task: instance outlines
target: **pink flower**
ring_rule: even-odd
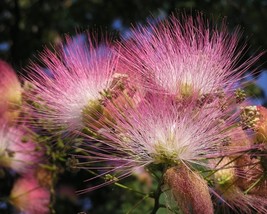
[[[236,182],[236,185],[241,189],[248,194],[253,195],[265,197],[267,193],[267,181],[265,175],[266,171],[265,167],[266,157],[264,156],[256,158],[248,154],[244,155],[236,160],[236,173],[238,178],[238,182]]]
[[[44,66],[44,68],[36,64],[31,65],[29,79],[33,86],[33,91],[28,93],[27,99],[33,101],[35,116],[43,123],[47,126],[53,129],[58,129],[70,131],[79,130],[83,128],[83,114],[89,115],[94,120],[98,120],[101,115],[103,110],[101,100],[108,89],[112,82],[112,76],[116,68],[117,60],[113,53],[110,45],[106,42],[102,45],[95,47],[94,43],[98,42],[90,38],[79,44],[75,39],[67,38],[66,45],[62,44],[59,50],[54,53],[47,49],[41,55],[41,60]]]
[[[41,155],[41,151],[37,151],[37,144],[33,142],[33,140],[30,135],[29,135],[19,127],[10,127],[6,125],[3,121],[1,121],[0,128],[0,165],[8,168],[12,169],[18,173],[22,173],[23,174],[27,173],[36,167],[40,159]]]
[[[20,104],[21,104],[21,95],[22,89],[19,81],[12,67],[7,63],[1,60],[0,61],[0,77],[1,75],[0,82],[0,118],[1,118],[7,121],[12,122],[18,117]]]
[[[21,211],[26,214],[48,214],[49,210],[50,194],[48,190],[44,188],[39,185],[36,179],[30,176],[26,176],[28,177],[23,177],[17,180],[14,185],[10,195],[10,201],[15,207]]]
[[[236,126],[236,115],[230,110],[228,112],[222,112],[219,108],[211,107],[207,104],[198,109],[194,104],[185,106],[174,101],[168,97],[153,96],[142,101],[137,108],[118,109],[114,106],[112,115],[116,122],[111,126],[103,126],[98,133],[101,134],[102,139],[100,144],[87,143],[88,148],[84,147],[84,151],[88,154],[80,157],[85,159],[86,163],[81,163],[81,167],[99,169],[102,175],[111,174],[110,180],[106,184],[129,175],[137,168],[147,166],[151,164],[178,165],[182,163],[191,164],[198,164],[206,167],[210,167],[206,160],[212,158],[221,157],[231,154],[241,153],[251,148],[250,146],[234,146],[229,149],[224,143],[225,140],[232,137],[240,129],[230,128]],[[100,141],[89,135],[88,138]],[[98,163],[103,163],[103,168]],[[93,189],[98,187],[91,187]]]
[[[219,196],[219,200],[224,204],[219,203],[218,206],[219,209],[224,209],[228,210],[231,209],[237,212],[246,213],[254,213],[255,210],[258,213],[266,213],[267,211],[266,207],[267,203],[266,197],[261,197],[256,194],[252,194],[248,191],[243,191],[240,187],[240,181],[242,184],[242,176],[240,179],[236,173],[236,170],[239,170],[239,166],[240,167],[248,166],[246,167],[249,168],[253,167],[248,161],[245,165],[241,166],[235,165],[234,161],[228,158],[218,160],[217,169],[214,174],[214,179],[216,195]],[[252,183],[251,186],[247,186],[246,190],[250,190],[253,186]],[[254,175],[243,175],[248,177],[252,177]],[[251,173],[249,170],[245,173]]]
[[[201,97],[201,95],[213,94],[215,95],[219,92],[227,93],[231,91],[249,67],[258,57],[252,58],[240,65],[237,64],[242,56],[243,51],[245,47],[237,48],[239,42],[238,33],[238,29],[231,34],[227,32],[225,23],[220,27],[209,25],[202,15],[198,15],[196,19],[190,16],[188,17],[183,16],[181,21],[173,16],[168,21],[162,21],[157,24],[151,24],[147,27],[140,27],[132,30],[132,37],[129,41],[125,41],[120,47],[120,58],[124,68],[128,69],[128,73],[132,75],[133,81],[142,82],[140,85],[150,91],[157,91],[174,95],[179,99],[187,97]]]

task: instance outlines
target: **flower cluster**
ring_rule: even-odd
[[[29,67],[21,105],[22,117],[19,121],[41,135],[50,135],[51,139],[60,138],[67,142],[65,146],[72,146],[77,152],[73,156],[76,167],[94,171],[94,176],[88,182],[100,177],[105,181],[97,185],[93,185],[81,192],[88,192],[108,184],[116,183],[121,179],[140,172],[158,178],[158,189],[154,195],[155,205],[152,213],[157,213],[160,193],[164,191],[171,193],[179,208],[185,213],[211,214],[216,209],[230,209],[237,212],[250,213],[267,213],[266,182],[266,138],[267,110],[260,106],[248,106],[245,102],[245,93],[240,87],[243,76],[260,55],[243,60],[245,45],[240,48],[239,31],[228,33],[224,21],[220,27],[208,23],[200,13],[196,18],[183,16],[179,19],[173,16],[166,20],[131,30],[131,38],[113,44],[106,39],[100,43],[89,36],[83,38],[83,44],[77,43],[76,39],[66,38],[66,42],[53,52],[48,49],[41,54],[41,63],[34,63]],[[42,154],[27,156],[30,152],[37,152],[32,137],[24,144],[21,137],[24,133],[19,126],[11,127],[7,124],[0,126],[4,131],[0,132],[1,151],[0,164],[4,167],[8,167],[20,173],[24,173],[34,168],[32,164],[41,159]],[[22,211],[28,210],[33,213],[42,206],[47,203],[47,193],[45,189],[36,188],[41,192],[30,191],[39,183],[19,180],[11,194],[11,202]],[[26,203],[28,197],[43,202],[35,207],[29,207]],[[29,191],[22,200],[17,199],[17,195],[24,195],[22,191]],[[75,138],[83,138],[82,143],[76,143]],[[5,102],[11,102],[11,96],[7,96]],[[17,104],[21,96],[17,95],[15,100]],[[47,155],[52,150],[46,149]],[[22,90],[19,85],[18,91]]]
[[[47,189],[40,186],[35,175],[39,164],[43,158],[43,152],[37,143],[34,134],[27,128],[26,124],[18,122],[21,114],[22,96],[23,90],[17,77],[14,70],[5,61],[0,61],[0,73],[1,77],[0,84],[0,167],[11,171],[21,177],[20,179],[16,180],[10,194],[8,201],[10,203],[20,211],[31,214],[40,213],[45,214],[49,212],[49,203],[50,193]]]

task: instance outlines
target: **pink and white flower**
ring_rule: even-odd
[[[240,187],[240,182],[242,182],[242,178],[239,178],[240,175],[236,174],[236,170],[239,170],[239,167],[243,167],[235,164],[234,161],[228,158],[223,158],[225,159],[218,160],[217,169],[214,174],[215,191],[217,196],[219,196],[218,208],[227,210],[231,209],[234,211],[244,213],[254,213],[255,210],[258,213],[266,213],[267,211],[266,207],[267,203],[266,197],[262,197],[256,194],[250,194],[249,191],[243,191]],[[250,185],[252,186],[247,186],[248,190],[254,186]],[[249,166],[250,162],[246,162],[248,168]],[[250,173],[249,171],[246,173]]]
[[[47,214],[49,213],[49,209],[50,195],[49,190],[44,188],[39,185],[37,180],[33,177],[31,176],[27,176],[21,178],[16,181],[11,191],[10,198],[10,202],[19,210],[26,214],[37,214],[35,213],[43,214]]]
[[[75,38],[66,38],[66,45],[62,44],[59,50],[54,53],[47,49],[41,55],[41,60],[44,66],[44,68],[34,63],[30,69],[29,81],[33,84],[33,91],[28,93],[27,99],[33,101],[34,106],[35,116],[52,128],[63,128],[69,131],[79,130],[83,128],[83,113],[89,114],[93,118],[97,120],[101,115],[102,109],[101,102],[103,95],[112,83],[112,76],[116,70],[117,60],[113,53],[111,46],[106,42],[98,47],[95,47],[95,40],[90,38],[82,43],[75,42]]]
[[[10,127],[6,125],[4,121],[0,121],[1,122],[0,127],[0,166],[6,167],[12,169],[18,173],[25,174],[31,171],[36,168],[43,152],[37,150],[37,144],[27,135],[25,131],[18,127]]]
[[[252,148],[249,146],[234,146],[229,149],[223,142],[238,132],[236,121],[236,115],[231,111],[227,112],[223,112],[218,108],[209,106],[208,104],[198,108],[193,104],[186,106],[180,105],[169,97],[153,96],[142,101],[137,108],[118,109],[114,106],[112,115],[116,122],[111,126],[104,126],[99,131],[103,140],[96,139],[91,136],[87,137],[91,139],[96,140],[101,143],[88,143],[84,150],[88,154],[80,157],[85,159],[85,163],[81,163],[80,167],[92,169],[99,169],[102,175],[109,174],[114,175],[118,179],[128,176],[137,168],[147,166],[150,164],[164,164],[169,166],[183,164],[197,164],[206,167],[210,167],[206,159],[226,156],[225,155],[241,153]],[[111,179],[108,183],[115,181]],[[91,187],[93,189],[98,187]]]
[[[121,61],[124,67],[128,69],[128,73],[133,75],[133,81],[141,81],[145,88],[150,91],[160,91],[160,92],[174,95],[179,99],[192,96],[198,98],[202,95],[215,94],[221,91],[227,93],[233,89],[253,62],[258,58],[258,56],[247,60],[246,62],[239,64],[243,51],[245,47],[237,48],[239,41],[239,34],[238,29],[231,34],[227,32],[225,23],[220,27],[210,25],[201,14],[195,19],[192,17],[182,17],[182,21],[173,16],[169,20],[160,22],[156,24],[151,24],[147,27],[134,28],[132,31],[132,37],[129,41],[125,41],[119,48]]]
[[[19,112],[19,108],[21,104],[22,93],[22,89],[19,81],[12,67],[7,63],[1,60],[0,61],[0,77],[1,75],[0,82],[0,118],[1,118],[7,121],[12,122],[17,119]]]

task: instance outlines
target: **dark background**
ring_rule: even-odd
[[[242,39],[248,43],[249,47],[246,58],[252,54],[266,50],[267,44],[267,0],[190,0],[186,1],[172,0],[0,0],[0,57],[12,64],[19,73],[23,73],[23,69],[35,55],[42,51],[45,46],[54,45],[61,41],[65,34],[74,35],[78,32],[82,32],[88,29],[109,32],[116,38],[120,37],[120,33],[125,35],[132,24],[139,23],[145,23],[152,15],[155,17],[166,17],[173,12],[180,11],[193,14],[197,11],[201,11],[208,17],[215,19],[227,17],[227,22],[230,30],[239,25],[244,33]],[[82,181],[88,178],[86,172],[80,172],[76,174],[66,174],[59,179],[57,190],[58,192],[56,207],[57,213],[76,213],[79,211],[84,211],[90,213],[126,213],[143,198],[126,191],[122,191],[116,187],[108,187],[86,195],[78,196],[72,193],[77,189],[85,188],[86,184]],[[151,207],[152,203],[146,201],[130,213],[145,213]],[[265,53],[261,58],[257,65],[260,71],[264,71],[267,66],[265,62],[267,56]],[[251,87],[252,92],[254,89],[257,97],[264,97],[264,92],[257,88]]]
[[[166,16],[175,11],[185,11],[189,12],[202,11],[209,17],[217,18],[226,16],[230,29],[237,25],[241,26],[245,36],[249,36],[249,45],[253,47],[252,51],[259,50],[265,50],[267,45],[267,0],[190,0],[186,1],[172,0],[74,0],[0,0],[0,57],[7,60],[17,67],[25,65],[30,57],[38,51],[42,50],[44,45],[57,42],[64,34],[74,35],[76,32],[88,29],[100,29],[116,34],[116,31],[124,31],[133,24],[145,22],[151,15],[156,16]],[[265,61],[266,56],[261,61]]]

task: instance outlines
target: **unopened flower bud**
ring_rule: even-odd
[[[241,123],[244,129],[245,128],[249,128],[255,131],[256,135],[256,140],[258,143],[267,142],[267,110],[265,107],[261,106],[248,106],[244,108],[243,108],[240,116],[241,118]]]
[[[246,95],[245,91],[239,88],[236,90],[235,89],[235,93],[236,103],[240,103],[244,101],[246,99]]]
[[[202,177],[195,172],[192,171],[185,166],[180,163],[180,166],[171,168],[166,171],[164,178],[165,183],[169,186],[177,204],[182,211],[186,214],[192,213],[205,214],[213,214],[213,207],[208,187],[206,183]]]

